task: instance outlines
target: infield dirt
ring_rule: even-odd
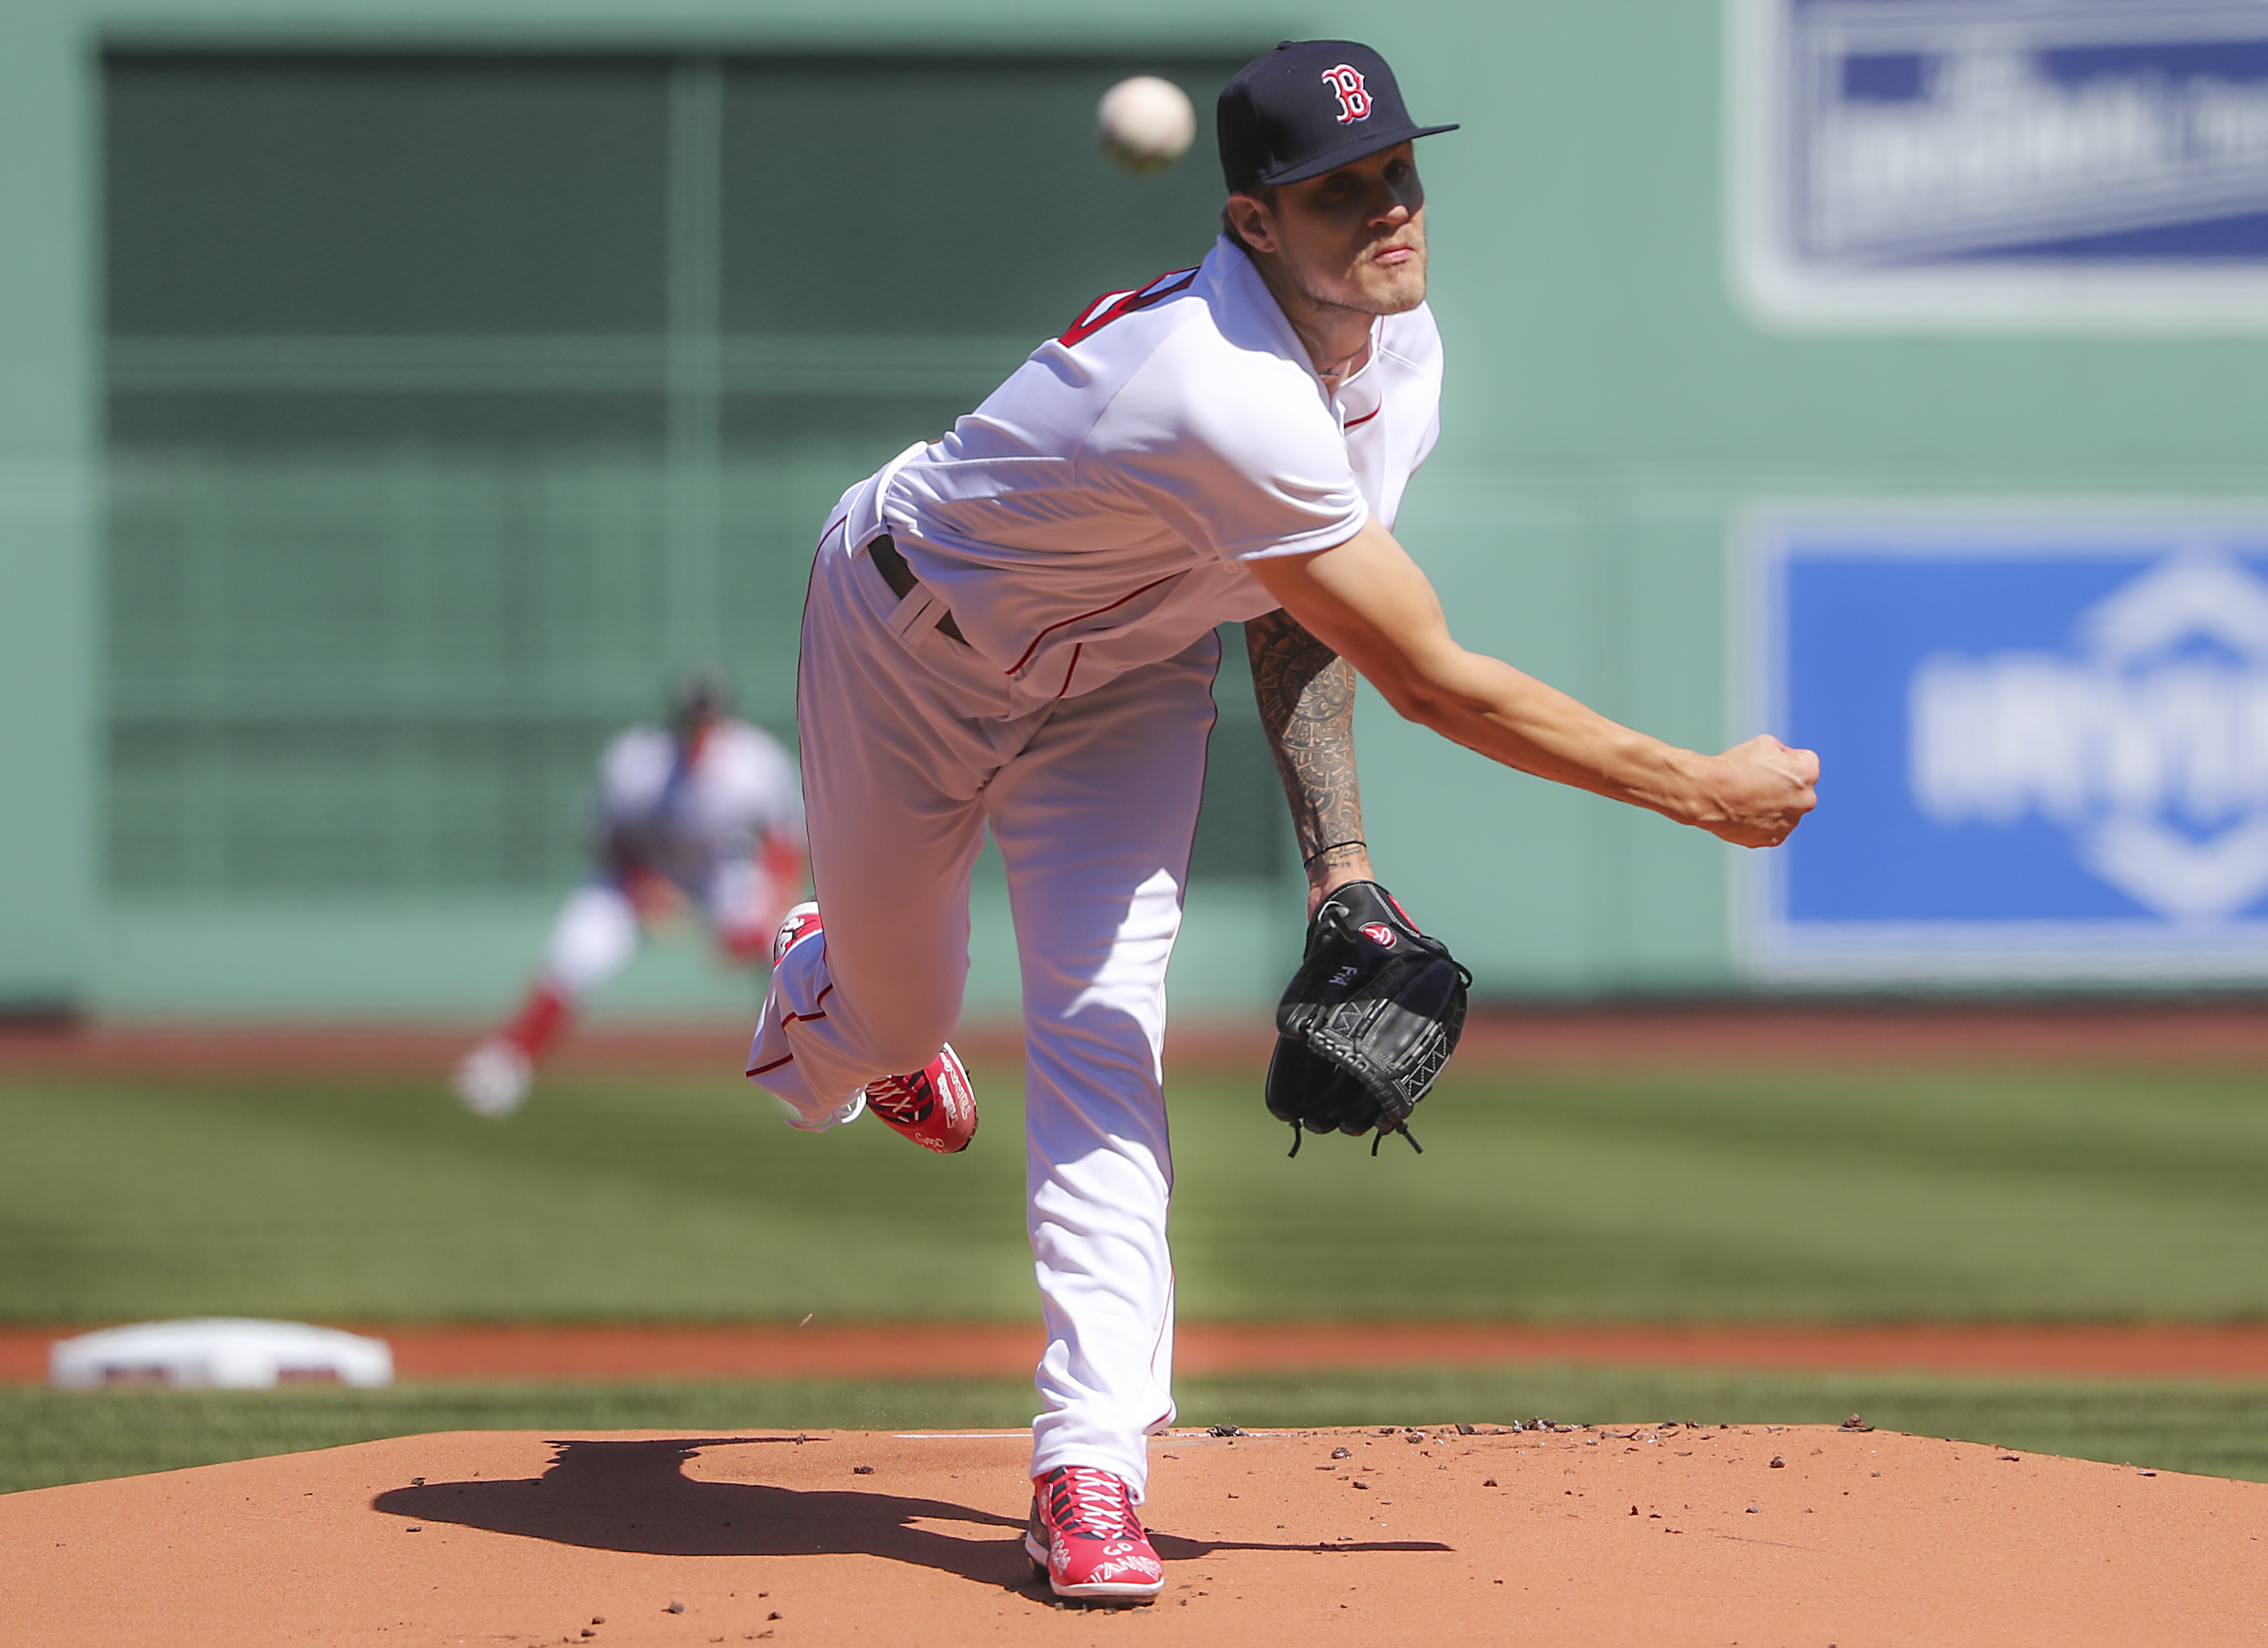
[[[1182,1373],[1226,1375],[1559,1365],[2039,1377],[2268,1380],[2268,1324],[1532,1324],[1479,1322],[1183,1323],[1176,1325],[1176,1367]],[[1043,1331],[1032,1324],[873,1322],[795,1327],[770,1324],[342,1325],[388,1341],[397,1376],[409,1381],[1025,1378],[1045,1349]],[[0,1328],[0,1385],[46,1383],[55,1342],[87,1330],[85,1327]]]
[[[2218,1000],[2103,1001],[2083,997],[2033,1004],[1891,1003],[1871,1005],[1722,1002],[1676,1006],[1484,1007],[1469,1019],[1454,1068],[1458,1073],[1673,1068],[2268,1068],[2268,1014],[2257,997]],[[441,1081],[477,1032],[468,1026],[0,1024],[0,1075],[195,1080],[353,1076]],[[747,1046],[744,1022],[643,1028],[600,1025],[571,1037],[547,1069],[561,1076],[688,1075],[736,1079]],[[1165,1049],[1170,1070],[1264,1070],[1276,1035],[1266,1018],[1211,1020],[1191,1014],[1176,1020]],[[970,1021],[954,1031],[954,1043],[972,1067],[1020,1064],[1021,1032],[1013,1023]]]
[[[446,1433],[0,1497],[0,1632],[11,1644],[1836,1644],[2046,1645],[2258,1644],[2268,1632],[2268,1486],[2063,1460],[1894,1434],[1808,1427],[1620,1426],[1506,1433],[1487,1427],[1157,1438],[1147,1519],[1167,1564],[1167,1592],[1154,1607],[1112,1612],[1059,1608],[1033,1578],[1023,1549],[1025,1436]]]

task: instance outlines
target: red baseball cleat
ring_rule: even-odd
[[[924,1148],[939,1153],[956,1153],[967,1148],[977,1131],[978,1114],[971,1084],[958,1056],[948,1045],[923,1070],[878,1078],[865,1086],[866,1107],[894,1129]],[[772,962],[777,967],[791,948],[823,931],[819,905],[806,901],[787,911],[772,945]]]
[[[927,1150],[949,1155],[967,1149],[979,1125],[977,1107],[967,1071],[948,1044],[920,1071],[882,1078],[865,1085],[866,1107],[892,1129]]]
[[[1163,1588],[1163,1566],[1134,1512],[1126,1482],[1111,1472],[1095,1468],[1066,1465],[1034,1480],[1035,1493],[1025,1544],[1036,1572],[1044,1572],[1055,1594],[1062,1597],[1140,1600],[1156,1597]]]

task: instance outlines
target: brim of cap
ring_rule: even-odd
[[[1263,174],[1256,181],[1262,187],[1296,182],[1321,175],[1364,157],[1413,139],[1458,129],[1460,122],[1423,127],[1412,126],[1385,132],[1366,132],[1336,149],[1274,173]]]

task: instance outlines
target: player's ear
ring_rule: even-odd
[[[1256,252],[1272,254],[1278,250],[1272,218],[1266,203],[1256,196],[1240,193],[1228,195],[1223,214],[1233,235]]]

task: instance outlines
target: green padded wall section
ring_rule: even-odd
[[[2256,335],[1777,335],[1744,313],[1726,276],[1726,4],[1715,0],[1312,2],[1297,18],[1240,0],[1072,8],[1031,0],[42,0],[0,16],[0,754],[14,788],[0,860],[0,1006],[76,999],[114,1012],[477,1012],[504,997],[574,857],[573,799],[602,729],[646,710],[679,660],[706,651],[732,663],[760,717],[784,713],[777,664],[793,607],[762,595],[769,558],[794,559],[844,480],[946,419],[1088,293],[1174,263],[1211,234],[1210,157],[1138,186],[1094,161],[1086,111],[1108,76],[1165,64],[1203,99],[1221,67],[1292,33],[1366,38],[1395,61],[1413,109],[1464,128],[1426,143],[1437,311],[1451,350],[1441,445],[1402,519],[1462,635],[1651,730],[1704,746],[1734,738],[1726,544],[1744,510],[1772,497],[2267,496],[2268,340]],[[1498,994],[1742,989],[1726,918],[1742,855],[1647,817],[1502,772],[1402,725],[1365,700],[1365,795],[1385,875]],[[1174,980],[1205,1004],[1263,1001],[1296,938],[1296,887],[1244,873],[1195,900]],[[1204,862],[1281,865],[1282,837],[1229,825],[1228,773],[1256,817],[1276,807],[1264,766],[1234,758],[1242,689],[1226,681]],[[996,898],[979,898],[978,997],[1013,991]],[[310,835],[262,838],[252,821],[280,791]],[[291,546],[329,543],[337,583],[298,568]],[[111,463],[107,528],[94,405],[107,393]],[[922,278],[879,305],[874,283],[903,266]],[[305,234],[261,215],[295,200]],[[236,125],[184,115],[232,104]]]
[[[120,54],[106,60],[110,448],[107,884],[122,898],[490,894],[560,887],[578,872],[577,801],[606,735],[657,708],[667,680],[697,660],[726,665],[752,717],[792,736],[795,629],[813,541],[839,490],[908,443],[939,434],[1092,295],[1202,256],[1212,238],[1218,177],[1207,158],[1142,181],[1103,168],[1086,137],[1099,91],[1138,65],[1104,58]],[[1231,667],[1196,866],[1200,876],[1268,881],[1292,868],[1283,812],[1239,671]],[[1208,103],[1233,58],[1146,58]],[[962,162],[935,172],[902,163],[941,130],[955,132]]]

